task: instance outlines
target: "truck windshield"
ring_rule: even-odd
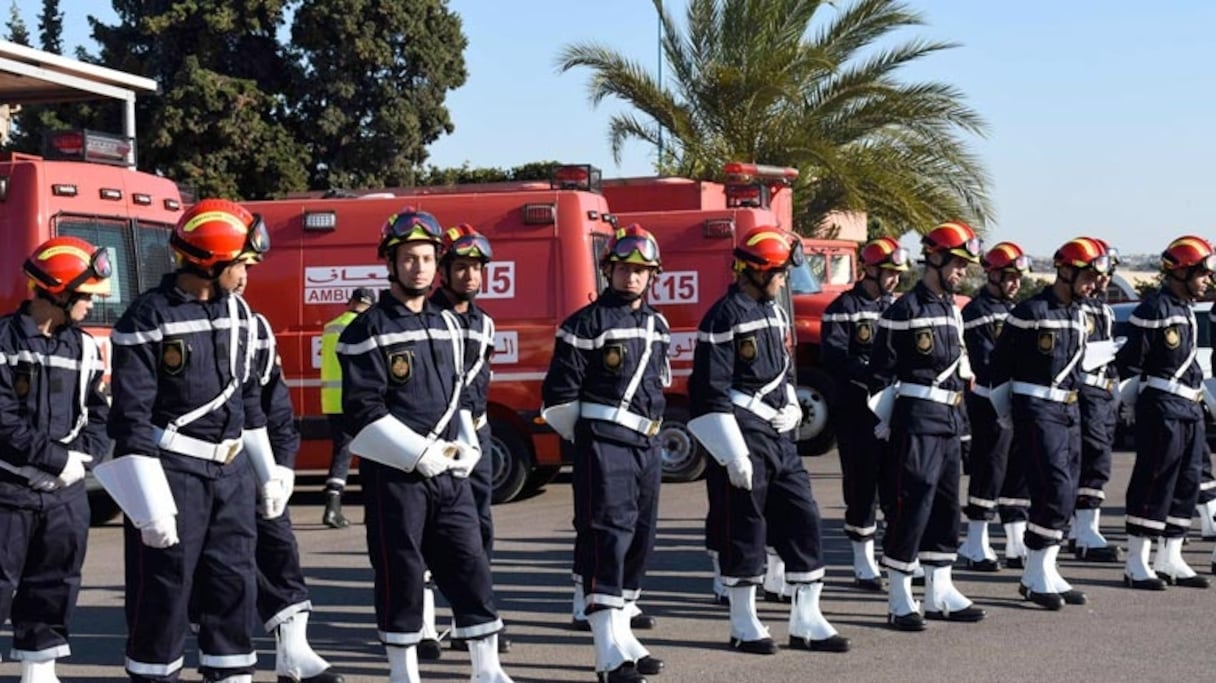
[[[822,288],[819,281],[813,273],[811,268],[809,260],[798,267],[790,269],[788,277],[788,285],[793,295],[813,294],[821,292]]]
[[[89,323],[112,326],[137,294],[159,283],[162,276],[174,268],[169,243],[170,225],[151,222],[141,222],[122,217],[84,216],[62,214],[54,218],[55,234],[81,238],[108,251],[113,270],[110,296],[96,299]]]

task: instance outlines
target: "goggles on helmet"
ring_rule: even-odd
[[[260,261],[262,256],[270,250],[270,238],[268,230],[262,217],[260,214],[253,214],[253,222],[249,229],[242,255],[250,255],[256,260]]]
[[[1106,254],[1095,258],[1086,266],[1100,274],[1109,274],[1111,271],[1111,259]],[[1207,258],[1213,258],[1211,255]]]
[[[405,212],[397,215],[392,223],[388,228],[386,238],[393,243],[417,240],[440,242],[444,231],[435,218],[429,214],[420,212]]]
[[[899,247],[890,252],[884,262],[899,267],[907,266],[911,260],[911,256],[909,250],[903,247]]]
[[[972,257],[979,257],[981,253],[981,240],[977,237],[972,237],[954,250],[962,250],[968,255]]]
[[[492,249],[489,240],[479,233],[474,235],[463,235],[452,243],[449,249],[449,253],[454,256],[488,260],[493,258]]]
[[[73,279],[64,285],[63,291],[72,292],[91,279],[103,280],[112,277],[113,271],[108,251],[105,247],[97,249],[91,254],[87,268]],[[44,271],[32,259],[26,263],[27,269],[32,276],[49,289],[56,287],[60,284],[58,280]]]
[[[636,252],[645,262],[652,263],[658,261],[659,256],[657,242],[644,236],[631,235],[616,240],[613,244],[611,256],[620,261],[626,261]]]

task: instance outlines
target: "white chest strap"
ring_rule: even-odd
[[[445,411],[427,435],[428,443],[436,440],[444,431],[457,412],[464,387],[464,373],[456,372],[453,391]],[[452,343],[454,360],[464,359],[464,336],[462,332],[463,328],[455,316],[448,311],[444,310],[441,315],[448,330]]]
[[[94,367],[97,363],[98,352],[95,340],[87,333],[82,333],[82,351],[78,390],[78,414],[73,428],[64,436],[57,440],[62,444],[67,445],[74,441],[88,423],[88,396],[93,378]]]
[[[250,374],[249,369],[252,362],[252,342],[248,338],[245,347],[245,373],[239,373],[238,354],[240,347],[239,310],[249,311],[246,305],[236,295],[229,295],[227,299],[227,313],[230,321],[229,332],[229,361],[231,380],[221,393],[206,403],[180,416],[165,427],[162,442],[167,437],[171,438],[175,432],[218,408],[229,400],[235,393],[242,383]],[[255,326],[254,320],[250,319],[250,329]],[[252,332],[256,340],[256,329]]]

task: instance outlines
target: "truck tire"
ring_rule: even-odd
[[[706,468],[705,453],[686,426],[690,416],[685,405],[669,402],[657,440],[661,448],[663,475],[663,482],[683,482],[694,481],[702,476]]]
[[[102,526],[112,521],[121,514],[121,510],[104,489],[99,486],[97,488],[88,490],[87,495],[90,511],[90,526]]]
[[[512,423],[497,419],[492,416],[490,420],[491,426],[491,440],[490,453],[485,455],[493,459],[492,490],[492,504],[506,503],[516,499],[522,494],[533,470],[534,457],[528,443],[519,433]]]
[[[802,372],[796,392],[804,414],[803,422],[798,429],[798,446],[800,455],[807,456],[821,455],[831,450],[835,444],[835,436],[828,407],[832,403],[834,386],[830,377],[821,370],[811,368]]]

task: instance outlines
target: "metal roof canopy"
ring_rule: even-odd
[[[6,40],[0,40],[0,104],[39,104],[104,99],[118,99],[124,102],[124,137],[135,139],[135,98],[137,93],[157,93],[159,88],[155,80],[88,63],[20,45]],[[133,151],[128,157],[128,166],[134,166]]]

